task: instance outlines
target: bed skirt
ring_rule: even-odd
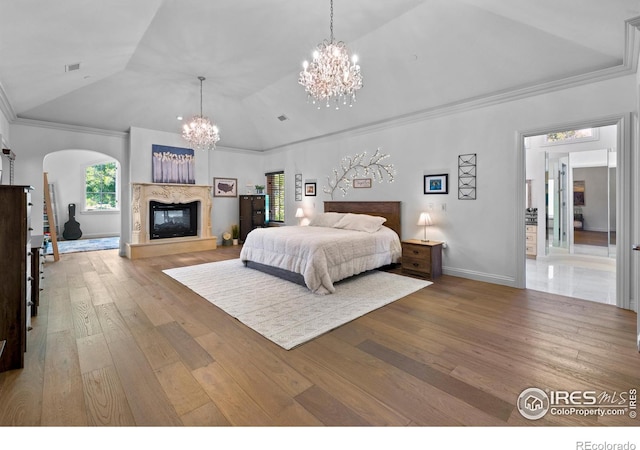
[[[270,266],[255,262],[251,261],[245,261],[244,263],[246,267],[254,269],[277,277],[306,287],[303,275],[283,269],[276,267]]]

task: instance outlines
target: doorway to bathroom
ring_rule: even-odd
[[[616,305],[616,292],[617,182],[617,152],[618,132],[616,124],[605,126],[548,133],[525,138],[526,160],[526,175],[528,187],[527,208],[536,212],[536,250],[533,256],[528,252],[526,266],[526,287],[531,289]]]

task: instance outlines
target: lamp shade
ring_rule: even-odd
[[[429,213],[426,212],[422,212],[419,217],[417,224],[417,225],[424,226],[431,226],[433,223]]]
[[[427,235],[427,227],[432,225],[432,221],[430,215],[426,212],[422,212],[419,217],[417,224],[417,225],[422,226],[424,226],[424,239],[421,240],[424,242],[428,242]]]
[[[302,208],[297,208],[295,215],[296,218],[303,218],[304,216],[304,212]]]

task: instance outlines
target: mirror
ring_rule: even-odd
[[[545,152],[545,164],[546,172],[545,176],[546,184],[546,206],[545,210],[546,220],[546,254],[548,255],[552,248],[557,248],[568,249],[569,245],[568,234],[568,223],[570,215],[568,213],[568,153],[551,152]]]

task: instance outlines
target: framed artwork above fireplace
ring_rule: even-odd
[[[187,184],[195,184],[195,158],[193,149],[167,146],[152,144],[152,183]]]

